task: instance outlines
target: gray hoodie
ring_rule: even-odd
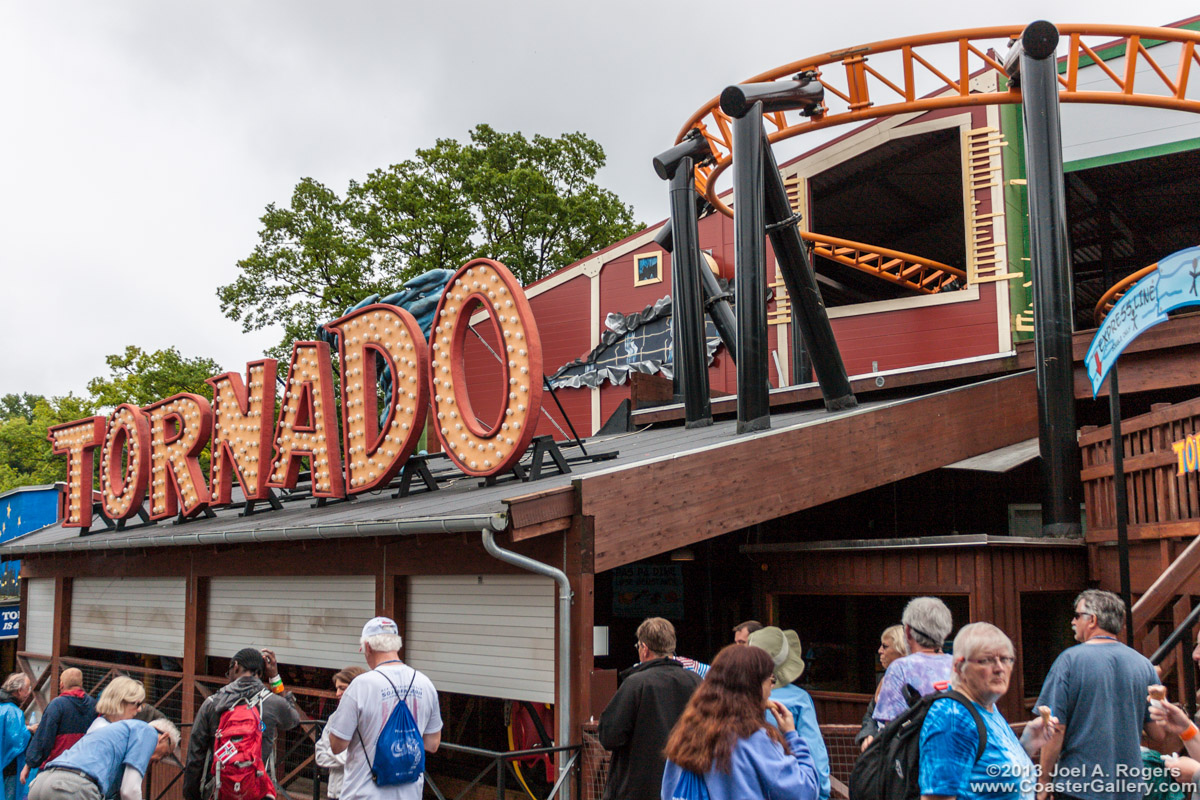
[[[186,800],[202,800],[201,785],[208,777],[205,773],[208,766],[215,734],[222,714],[242,698],[248,700],[267,688],[258,677],[246,675],[223,687],[204,701],[196,715],[192,730],[184,772],[183,795]],[[281,695],[271,694],[269,690],[260,707],[264,728],[262,742],[262,758],[275,782],[273,755],[277,730],[289,730],[299,725],[300,719],[294,696],[290,691]]]

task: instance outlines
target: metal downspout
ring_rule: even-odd
[[[570,635],[571,604],[573,595],[566,572],[518,553],[503,549],[495,541],[495,532],[486,528],[482,530],[482,545],[488,553],[499,560],[528,571],[554,579],[559,586],[558,637],[558,676],[559,694],[556,705],[559,736],[556,745],[570,744],[570,713],[572,694],[571,690]],[[562,797],[567,800],[570,782],[564,783]],[[558,759],[561,770],[566,755],[560,752]]]

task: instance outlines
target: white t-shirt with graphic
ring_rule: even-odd
[[[380,664],[377,669],[358,676],[351,682],[327,724],[327,730],[339,738],[349,741],[343,784],[340,800],[420,800],[423,789],[423,778],[409,785],[380,787],[373,782],[367,756],[374,762],[376,742],[386,721],[398,702],[397,695],[404,697],[421,734],[426,735],[440,731],[443,727],[436,689],[425,675],[400,662]]]

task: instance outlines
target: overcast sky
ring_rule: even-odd
[[[175,345],[187,356],[208,356],[238,371],[279,338],[274,329],[247,334],[221,314],[214,290],[236,276],[236,262],[251,253],[265,205],[288,203],[294,184],[307,175],[343,194],[348,181],[407,158],[439,137],[463,138],[479,122],[532,135],[582,131],[602,143],[609,159],[599,181],[634,206],[638,219],[648,224],[666,217],[666,186],[654,176],[649,159],[670,144],[688,116],[727,85],[799,58],[883,39],[959,28],[1050,21],[1162,25],[1195,14],[1195,3],[1161,0],[1143,5],[1113,0],[986,3],[782,2],[625,2],[206,2],[0,0],[0,266],[5,300],[0,348],[0,392],[84,393],[87,379],[106,373],[103,357],[133,343],[149,351]]]

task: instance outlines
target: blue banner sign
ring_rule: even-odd
[[[1183,306],[1200,304],[1200,245],[1178,251],[1159,261],[1157,269],[1130,288],[1114,306],[1098,329],[1085,358],[1085,364],[1095,397],[1110,368],[1127,345],[1145,330],[1167,319],[1167,312]]]
[[[7,639],[14,639],[18,636],[19,630],[19,606],[15,604],[11,605],[0,606],[0,640]]]
[[[1157,268],[1158,280],[1157,291],[1159,310],[1163,314],[1175,308],[1200,303],[1200,246],[1178,251],[1160,261]]]
[[[1158,299],[1159,272],[1155,271],[1149,274],[1126,291],[1108,314],[1098,330],[1090,345],[1085,358],[1085,364],[1095,397],[1109,370],[1126,346],[1145,330],[1166,320],[1166,313],[1160,309]]]

